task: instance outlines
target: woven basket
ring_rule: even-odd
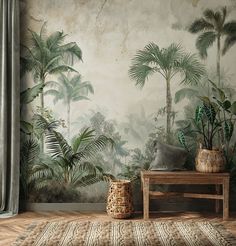
[[[211,173],[215,173],[224,171],[225,167],[225,158],[222,151],[218,150],[199,149],[195,160],[195,164],[196,170],[200,172]]]
[[[120,219],[127,218],[131,216],[133,211],[132,195],[131,186],[131,182],[127,180],[115,180],[117,181],[112,181],[111,180],[108,194],[107,205],[107,212],[112,218],[116,218]]]

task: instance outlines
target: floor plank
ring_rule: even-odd
[[[110,221],[114,220],[105,213],[98,213],[88,212],[84,213],[71,211],[71,212],[56,211],[52,212],[27,212],[21,213],[14,217],[6,219],[0,219],[0,246],[7,246],[12,244],[19,235],[23,233],[30,224],[34,222],[49,221],[60,221],[64,220],[68,221],[83,220],[90,220],[97,221],[95,220],[104,221]],[[170,213],[152,213],[150,218],[154,220],[171,220],[175,221],[180,220],[207,220],[212,222],[219,223],[223,224],[230,232],[236,236],[236,214],[231,214],[229,221],[222,221],[222,216],[217,214],[206,214],[193,212],[175,213]],[[132,220],[142,220],[142,213],[138,213],[133,216]]]

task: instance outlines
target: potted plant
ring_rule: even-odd
[[[195,166],[197,171],[202,172],[220,172],[225,169],[225,165],[228,161],[229,154],[230,150],[230,144],[232,136],[234,131],[234,127],[236,119],[236,101],[232,103],[230,101],[227,97],[224,91],[216,86],[211,80],[210,82],[212,86],[213,97],[199,97],[201,102],[196,108],[195,113],[195,117],[190,120],[188,125],[184,129],[180,130],[178,134],[178,138],[181,144],[187,149],[188,149],[186,142],[186,136],[190,136],[194,138],[199,144],[199,148],[195,160]]]

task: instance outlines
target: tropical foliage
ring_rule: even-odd
[[[71,147],[62,135],[58,132],[54,130],[53,123],[49,123],[40,115],[35,115],[36,126],[45,129],[46,142],[47,150],[51,157],[51,159],[49,163],[40,164],[36,169],[39,168],[34,174],[38,180],[37,182],[40,183],[40,179],[44,180],[51,180],[55,181],[60,182],[65,185],[69,185],[78,186],[87,185],[91,183],[96,182],[100,179],[105,178],[106,174],[102,174],[102,169],[92,164],[92,160],[96,155],[97,152],[101,151],[109,144],[113,144],[113,140],[103,135],[95,137],[94,130],[87,128],[78,135],[73,138]],[[45,170],[47,174],[41,172]]]
[[[187,134],[198,139],[202,143],[204,147],[211,150],[215,147],[221,148],[225,148],[226,157],[228,157],[230,147],[231,139],[233,135],[236,118],[236,102],[232,102],[228,100],[224,91],[218,87],[212,82],[210,80],[212,87],[213,98],[205,97],[200,97],[202,104],[197,106],[195,114],[195,118],[191,119],[190,123],[184,130],[179,132],[179,140],[183,146],[187,147],[184,135]]]
[[[215,41],[217,42],[217,64],[218,84],[221,88],[220,73],[220,64],[221,54],[225,54],[236,42],[236,21],[232,21],[226,22],[228,16],[228,12],[226,6],[217,11],[214,11],[210,9],[206,9],[203,13],[203,17],[196,20],[192,23],[189,29],[190,33],[200,33],[196,41],[196,46],[199,51],[200,56],[203,58],[207,58],[207,52],[208,48],[212,46]],[[224,45],[221,44],[223,35],[225,36]]]
[[[113,146],[113,140],[103,135],[96,137],[94,134],[94,130],[88,128],[84,129],[81,133],[74,137],[70,146],[65,139],[56,129],[58,125],[58,121],[49,122],[40,115],[35,115],[34,118],[35,130],[39,131],[40,128],[46,138],[46,146],[48,151],[47,155],[40,155],[39,149],[39,145],[36,139],[31,138],[24,142],[24,146],[22,146],[21,165],[22,184],[25,191],[25,196],[27,196],[29,188],[31,191],[34,189],[38,190],[56,186],[62,189],[75,189],[79,187],[82,187],[93,184],[100,181],[107,181],[114,177],[113,176],[104,172],[102,168],[93,164],[97,153],[105,149],[109,145]]]
[[[203,66],[197,59],[196,55],[192,55],[188,53],[184,52],[180,45],[172,44],[166,48],[160,49],[159,46],[154,43],[149,43],[143,50],[139,50],[134,58],[131,66],[129,70],[129,74],[132,79],[136,81],[136,85],[142,88],[147,80],[149,76],[155,73],[159,73],[165,79],[166,85],[166,132],[169,137],[171,130],[171,120],[172,106],[171,83],[173,78],[179,73],[183,78],[179,83],[186,84],[197,84],[199,80],[205,71]],[[167,141],[170,142],[170,141],[167,137]]]
[[[80,48],[75,42],[65,43],[65,39],[66,35],[62,32],[57,31],[47,36],[45,27],[46,22],[42,27],[39,33],[29,30],[31,35],[31,44],[28,46],[22,44],[21,70],[22,77],[26,72],[33,72],[35,82],[38,82],[44,84],[48,75],[52,74],[56,74],[67,71],[76,71],[69,65],[73,65],[75,60],[82,60],[82,53]],[[44,107],[44,100],[43,93],[41,93],[41,107]]]
[[[82,100],[89,100],[88,95],[90,93],[94,93],[93,87],[90,82],[86,81],[82,81],[82,79],[81,75],[75,75],[71,78],[67,77],[65,74],[61,74],[57,81],[49,81],[46,83],[47,87],[51,87],[53,88],[47,90],[44,94],[47,95],[53,95],[54,97],[54,103],[55,103],[61,99],[67,108],[67,121],[68,133],[68,137],[70,137],[70,127],[71,123],[70,119],[71,109],[71,103],[74,102]]]
[[[229,10],[225,7],[217,10],[205,9],[203,16],[193,22],[187,31],[199,35],[196,42],[196,46],[202,58],[206,58],[210,47],[216,44],[217,58],[217,71],[212,78],[199,61],[197,55],[188,53],[178,44],[173,43],[165,48],[160,48],[156,43],[150,43],[135,54],[128,72],[130,78],[135,81],[137,87],[143,88],[151,76],[158,75],[156,81],[164,81],[166,90],[164,94],[156,90],[156,97],[165,98],[165,103],[157,107],[154,112],[147,109],[149,104],[137,104],[133,111],[129,109],[120,123],[117,118],[109,119],[103,104],[96,105],[98,109],[90,108],[86,113],[76,113],[77,121],[74,121],[72,106],[82,100],[89,100],[94,92],[92,84],[88,81],[84,81],[81,75],[74,67],[76,61],[82,61],[82,51],[76,42],[66,42],[66,36],[63,31],[57,31],[47,35],[45,23],[39,32],[29,30],[30,38],[26,45],[22,45],[21,68],[21,76],[25,79],[24,83],[33,78],[30,82],[32,87],[21,92],[21,186],[22,198],[35,202],[94,202],[104,198],[104,188],[106,184],[96,184],[102,181],[108,181],[116,176],[134,181],[135,199],[140,195],[140,170],[148,170],[154,156],[156,141],[167,142],[177,146],[181,144],[189,150],[188,168],[194,163],[195,151],[199,141],[208,149],[223,147],[229,168],[232,174],[236,173],[236,142],[235,137],[236,103],[233,95],[234,91],[230,83],[226,83],[221,67],[221,57],[235,44],[236,36],[236,21],[230,20]],[[66,120],[49,107],[52,99],[55,104],[60,101],[65,109]],[[180,111],[173,107],[173,103],[183,103],[183,99],[188,99],[188,104]],[[26,109],[32,108],[30,103],[34,103],[32,110],[25,118]],[[172,100],[172,94],[179,82],[180,86]],[[217,81],[217,85],[208,80]],[[67,126],[67,135],[63,133]],[[88,194],[92,192],[91,201]],[[31,75],[23,77],[27,72]],[[38,104],[36,98],[41,100]],[[48,101],[45,103],[45,95]],[[180,119],[181,114],[185,116]]]

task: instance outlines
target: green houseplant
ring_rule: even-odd
[[[213,82],[209,80],[212,86],[212,97],[199,97],[201,102],[196,108],[194,118],[190,119],[187,126],[179,131],[178,138],[181,144],[188,150],[187,139],[191,138],[196,140],[200,147],[197,152],[197,155],[195,161],[197,171],[206,172],[219,172],[225,170],[225,165],[230,163],[231,156],[235,149],[235,145],[232,140],[236,118],[236,101],[232,102],[228,99],[224,91],[216,86]]]

